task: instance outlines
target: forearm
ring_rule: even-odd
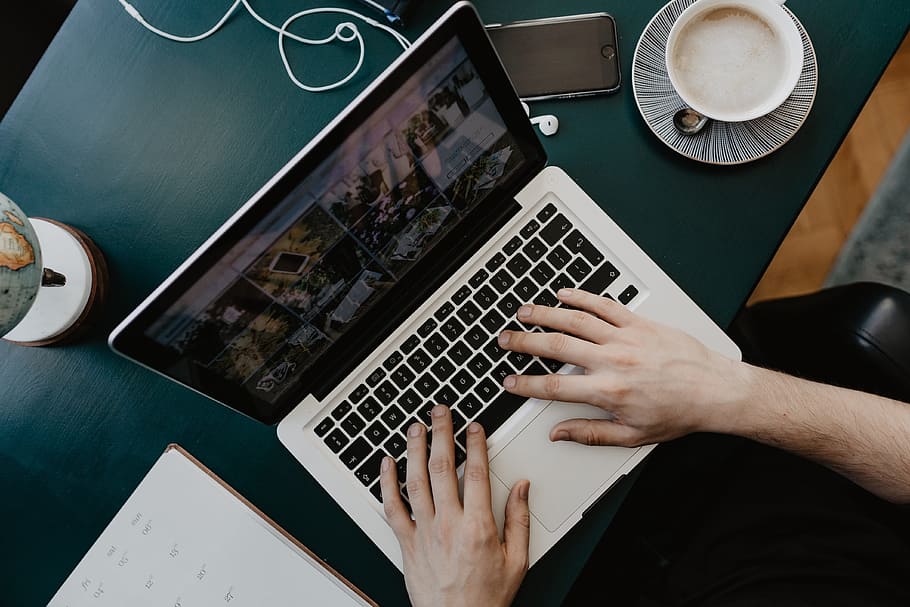
[[[910,405],[878,396],[817,383],[743,364],[741,375],[735,380],[741,384],[741,397],[732,404],[717,410],[717,414],[706,421],[706,430],[742,436],[789,451],[822,464],[845,476],[881,498],[897,503],[910,504]]]

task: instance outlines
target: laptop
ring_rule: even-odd
[[[581,288],[613,298],[642,315],[680,328],[730,358],[739,358],[738,348],[563,170],[551,166],[472,5],[460,1],[447,12],[118,326],[108,340],[113,350],[212,399],[277,428],[280,441],[393,562],[401,568],[399,547],[383,515],[378,479],[380,458],[389,453],[405,475],[405,429],[416,420],[429,424],[429,409],[438,402],[452,406],[459,472],[463,471],[465,426],[472,420],[483,424],[488,436],[494,509],[499,526],[509,489],[519,478],[531,479],[531,564],[548,551],[612,485],[639,464],[653,448],[592,447],[548,441],[548,431],[558,420],[603,417],[603,411],[587,405],[528,400],[503,392],[501,379],[510,374],[581,373],[581,369],[498,348],[495,337],[505,328],[519,328],[514,312],[524,301],[556,306],[555,292],[562,287]]]

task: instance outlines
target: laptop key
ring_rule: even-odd
[[[351,393],[349,397],[352,402],[356,404],[364,398],[369,392],[369,388],[365,384],[361,384]]]
[[[341,426],[349,436],[354,437],[366,426],[366,422],[356,412],[352,412],[341,422]]]
[[[512,394],[508,392],[501,392],[480,414],[474,421],[480,423],[483,427],[488,437],[501,427],[509,417],[513,414],[526,402],[527,398],[522,396]]]
[[[452,302],[456,305],[460,305],[470,296],[471,292],[471,288],[464,284],[462,287],[458,289],[452,297]]]
[[[461,412],[467,419],[473,418],[476,414],[480,412],[482,408],[482,403],[472,394],[465,393],[457,404],[455,408]]]
[[[518,236],[515,236],[506,243],[503,248],[503,252],[508,256],[510,256],[516,252],[520,248],[523,243],[522,239]]]
[[[604,262],[588,279],[579,286],[579,289],[584,290],[599,295],[601,294],[619,277],[620,273],[610,262]]]
[[[412,413],[415,411],[422,401],[419,395],[412,389],[407,389],[402,394],[397,401],[398,405],[402,407],[407,413]]]
[[[450,302],[446,302],[434,313],[434,317],[437,321],[441,322],[453,312],[454,312],[455,306]]]
[[[489,336],[481,327],[475,326],[466,333],[465,338],[469,346],[475,349],[481,348],[487,340]]]
[[[564,240],[565,246],[572,252],[581,254],[588,262],[594,266],[599,265],[604,259],[604,255],[584,236],[577,230],[573,230]]]
[[[427,368],[433,359],[422,349],[418,348],[408,359],[408,363],[414,371],[419,373]]]
[[[502,362],[494,368],[490,375],[492,379],[501,385],[507,376],[515,374],[517,372],[506,362]]]
[[[374,450],[364,438],[358,437],[340,456],[341,461],[351,470],[356,469],[369,455]]]
[[[383,448],[390,456],[397,457],[406,451],[406,439],[401,434],[396,432],[384,443]]]
[[[326,417],[313,429],[317,436],[321,437],[325,436],[328,432],[334,425],[333,421],[330,417]]]
[[[392,372],[390,376],[392,380],[399,388],[403,389],[410,385],[416,377],[413,371],[406,365],[402,364]]]
[[[565,274],[559,274],[550,284],[550,288],[554,293],[558,291],[563,288],[572,288],[577,284],[570,277]]]
[[[370,492],[381,504],[382,502],[381,483],[377,480],[370,488]]]
[[[573,227],[571,223],[562,213],[556,215],[541,231],[539,235],[548,245],[553,245],[563,238]]]
[[[547,247],[539,238],[534,237],[522,248],[522,252],[533,262],[537,261],[547,252]]]
[[[378,387],[376,389],[374,393],[381,402],[386,405],[390,404],[400,392],[391,381],[385,381]]]
[[[481,354],[477,354],[469,361],[467,367],[478,377],[482,377],[492,366],[490,362]]]
[[[390,372],[401,363],[404,359],[403,353],[396,351],[388,357],[383,363],[383,367]]]
[[[618,297],[618,301],[624,305],[626,305],[632,301],[639,292],[635,286],[629,285]]]
[[[412,335],[403,343],[401,347],[401,351],[406,355],[412,352],[420,343],[420,338],[416,335]]]
[[[336,428],[323,439],[326,445],[335,453],[339,453],[344,446],[349,442],[348,438],[341,430]]]
[[[452,378],[451,383],[455,390],[456,390],[463,394],[467,392],[476,382],[475,378],[466,370],[461,370]]]
[[[455,409],[451,409],[451,414],[453,426],[453,433],[457,434],[460,430],[464,428],[467,423],[467,421],[461,413]]]
[[[495,303],[497,299],[497,295],[489,285],[483,285],[474,295],[473,299],[483,310],[487,309]]]
[[[481,319],[480,324],[490,333],[496,333],[505,324],[506,320],[497,310],[492,309]]]
[[[449,385],[445,385],[434,395],[434,404],[442,404],[451,407],[458,401],[458,395]]]
[[[507,262],[506,266],[513,275],[517,277],[521,277],[531,268],[531,264],[523,254],[517,253]]]
[[[376,399],[371,396],[366,399],[357,407],[357,411],[361,413],[366,420],[370,421],[376,417],[380,412],[382,408]]]
[[[523,278],[515,287],[513,291],[519,300],[523,302],[529,302],[540,290],[539,286],[535,284],[530,278]]]
[[[379,446],[379,444],[389,436],[389,430],[382,424],[378,421],[376,421],[366,429],[365,434],[366,436],[374,446]]]
[[[428,373],[426,373],[417,380],[416,385],[417,390],[426,398],[429,398],[434,391],[439,387],[439,382]]]
[[[572,256],[566,249],[558,245],[548,253],[546,260],[557,270],[564,268],[571,260]]]
[[[436,403],[431,401],[426,401],[418,411],[417,414],[418,421],[428,427],[428,429],[432,427],[432,409],[435,407]],[[432,436],[429,430],[427,436],[428,446]]]
[[[507,352],[500,347],[498,343],[498,338],[494,337],[486,346],[483,351],[486,356],[495,363],[505,356]]]
[[[373,388],[385,377],[386,373],[382,368],[377,368],[367,377],[366,381],[367,385]]]
[[[533,268],[530,275],[540,286],[544,286],[555,276],[555,272],[545,261],[541,261],[538,265]]]
[[[460,366],[471,356],[472,351],[463,341],[459,340],[454,343],[448,350],[446,354],[456,365]]]
[[[505,262],[506,258],[502,252],[497,252],[485,265],[485,267],[488,271],[493,272],[497,270]]]
[[[524,375],[548,375],[549,373],[548,369],[543,365],[539,362],[535,361],[521,373]]]
[[[332,416],[335,420],[339,420],[343,418],[352,408],[351,404],[347,401],[344,401],[336,407],[332,412]]]
[[[488,272],[484,269],[480,269],[469,279],[469,283],[472,288],[476,289],[480,287],[486,280],[489,276]]]
[[[563,367],[564,363],[553,359],[541,358],[541,362],[546,368],[550,373],[555,373],[559,371]]]
[[[418,328],[417,332],[421,337],[425,338],[429,336],[437,326],[438,324],[433,318],[429,318]]]
[[[472,301],[467,301],[456,313],[459,319],[467,325],[473,324],[481,315],[481,311]]]
[[[485,378],[474,388],[474,393],[484,402],[489,402],[501,391],[501,387],[489,378]]]
[[[552,291],[548,290],[543,290],[532,302],[537,305],[541,305],[550,307],[554,307],[559,304],[559,301]]]
[[[507,291],[516,280],[507,272],[503,270],[501,270],[495,274],[490,281],[493,286],[499,293],[503,293]]]
[[[520,372],[530,363],[532,358],[531,355],[521,352],[517,352],[513,351],[508,354],[507,359],[515,366],[516,370]]]
[[[444,356],[443,356],[430,367],[431,373],[439,380],[442,382],[447,381],[454,373],[456,369],[455,365]]]
[[[530,238],[540,227],[540,223],[533,219],[532,219],[519,232],[522,237],[526,239]]]
[[[459,337],[465,330],[465,326],[456,318],[452,317],[445,321],[440,328],[440,332],[447,338],[453,341]]]
[[[591,272],[592,268],[581,257],[577,257],[571,262],[567,268],[567,272],[580,284]]]
[[[385,454],[381,452],[376,452],[369,457],[357,471],[355,475],[361,482],[364,486],[369,487],[379,476],[381,462]]]
[[[429,353],[434,358],[439,357],[445,351],[448,346],[448,341],[440,333],[436,333],[424,343],[424,345]]]
[[[521,304],[517,298],[513,294],[509,293],[503,297],[497,302],[496,307],[506,318],[513,318]]]
[[[407,416],[401,409],[401,408],[395,405],[391,405],[387,410],[382,413],[380,417],[385,424],[390,428],[397,428],[403,423]]]
[[[544,223],[551,217],[555,214],[557,209],[553,203],[548,203],[541,211],[537,213],[536,218],[542,223]]]

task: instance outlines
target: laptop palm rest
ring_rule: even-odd
[[[607,417],[605,412],[590,405],[572,404],[553,401],[491,461],[491,471],[508,488],[521,479],[530,479],[529,505],[532,514],[549,532],[555,532],[598,490],[608,487],[611,480],[629,459],[637,453],[638,448],[588,446],[570,442],[551,442],[548,437],[552,427],[562,420],[574,418],[601,419]]]

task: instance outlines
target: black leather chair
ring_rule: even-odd
[[[784,371],[791,374],[835,385],[852,388],[910,402],[910,294],[894,287],[876,283],[860,282],[826,289],[813,294],[758,303],[743,310],[730,326],[730,336],[742,347],[744,359],[752,363]]]

